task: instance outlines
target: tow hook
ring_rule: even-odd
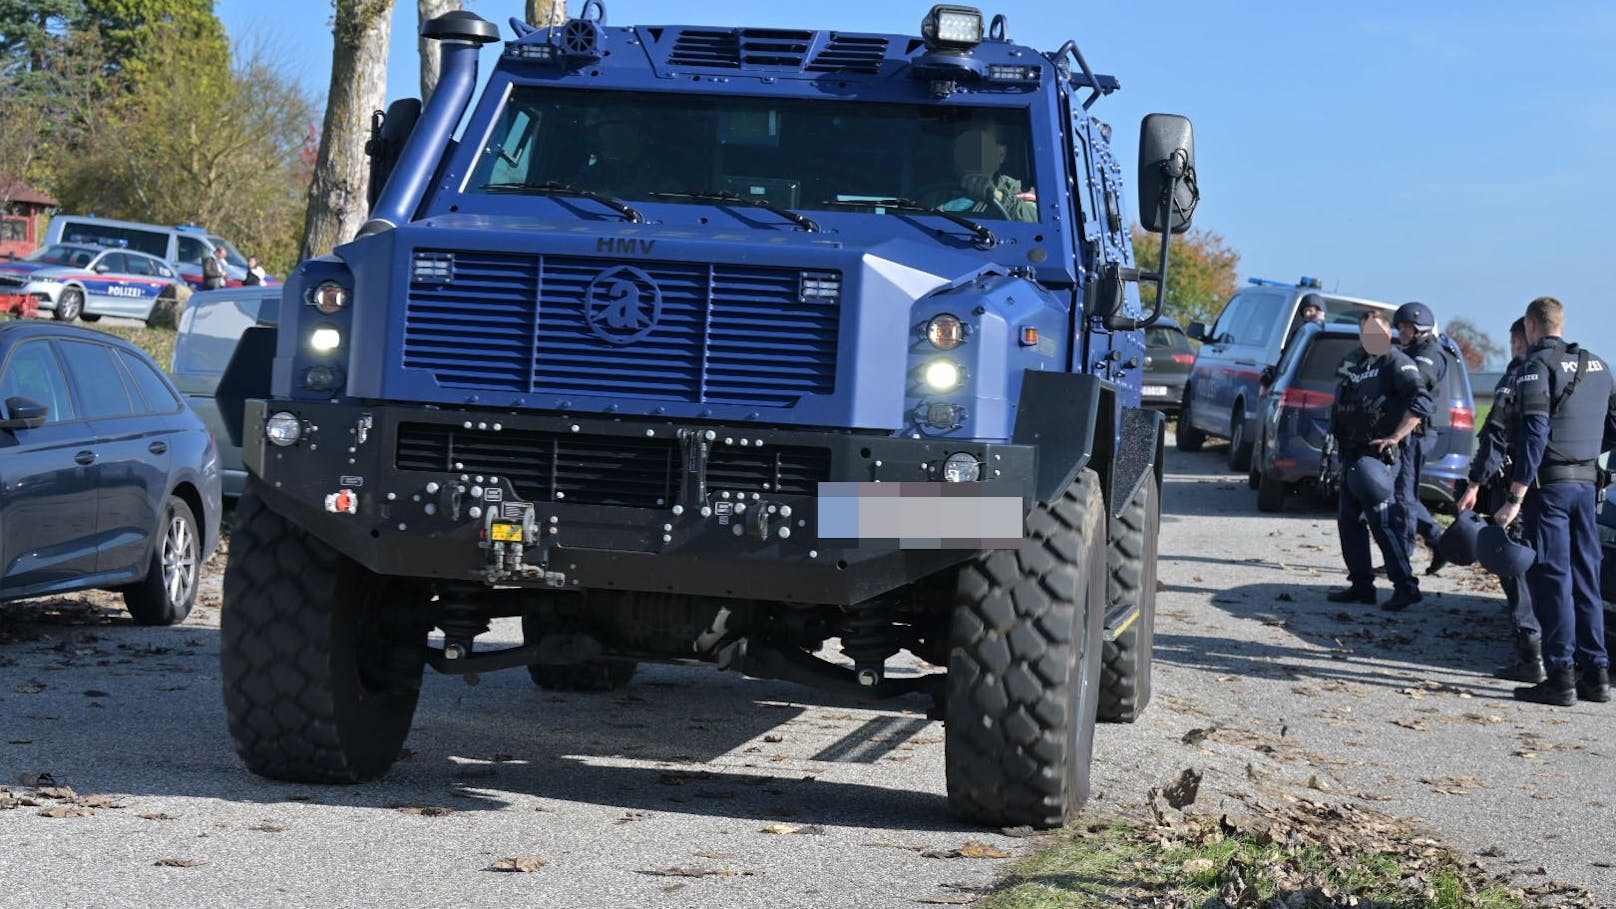
[[[488,508],[479,536],[479,545],[486,553],[485,580],[491,585],[508,580],[541,581],[554,589],[566,586],[565,573],[548,570],[549,542],[541,539],[541,530],[531,503],[508,500]],[[526,560],[527,552],[535,543],[539,543],[540,565],[529,565]]]

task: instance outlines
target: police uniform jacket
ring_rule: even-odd
[[[1585,359],[1576,344],[1567,344],[1562,338],[1550,336],[1539,341],[1528,353],[1516,384],[1515,402],[1520,414],[1521,428],[1514,446],[1512,480],[1527,485],[1546,477],[1544,471],[1574,469],[1593,481],[1593,466],[1600,453],[1616,444],[1616,384],[1605,361],[1589,353]],[[1563,393],[1575,375],[1577,383],[1569,396]]]
[[[1478,446],[1471,463],[1468,477],[1471,485],[1483,485],[1504,478],[1509,461],[1512,441],[1517,433],[1519,417],[1515,405],[1515,387],[1525,358],[1513,358],[1495,386],[1491,409],[1478,434]]]
[[[1338,443],[1344,462],[1375,453],[1368,444],[1374,439],[1388,437],[1396,430],[1405,413],[1413,409],[1422,393],[1418,368],[1410,356],[1395,347],[1385,354],[1373,357],[1361,350],[1344,361],[1332,417],[1332,432]],[[1429,411],[1429,394],[1424,394],[1425,406]]]
[[[1429,424],[1442,383],[1446,376],[1448,365],[1446,355],[1435,336],[1427,335],[1417,338],[1403,349],[1417,368],[1418,392],[1409,402],[1409,412],[1421,419],[1420,425],[1414,433],[1422,436]]]

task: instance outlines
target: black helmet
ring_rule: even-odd
[[[1437,546],[1439,554],[1449,562],[1459,565],[1471,565],[1477,560],[1478,534],[1488,524],[1473,510],[1462,511],[1442,535]]]
[[[1299,300],[1299,309],[1305,310],[1310,307],[1314,307],[1324,311],[1327,309],[1324,299],[1320,294],[1314,293],[1307,293]]]
[[[1493,525],[1488,525],[1479,531],[1477,539],[1477,559],[1486,570],[1504,578],[1520,577],[1535,562],[1535,552],[1512,536],[1503,528]]]
[[[1405,322],[1413,324],[1417,331],[1424,332],[1434,331],[1436,324],[1436,318],[1430,308],[1421,302],[1408,302],[1399,307],[1395,312],[1392,321],[1393,327]]]
[[[1378,457],[1365,455],[1356,459],[1347,466],[1343,479],[1344,484],[1356,499],[1365,507],[1377,507],[1391,500],[1395,491],[1394,485],[1395,475],[1390,465]]]

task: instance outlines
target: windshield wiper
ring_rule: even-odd
[[[745,205],[766,210],[790,221],[810,232],[822,231],[818,223],[804,215],[755,198],[728,191],[701,191],[699,192],[654,192],[650,194],[656,197],[689,199],[695,201],[709,201]]]
[[[874,207],[897,211],[916,213],[933,214],[949,220],[972,231],[976,238],[973,245],[985,250],[994,249],[998,244],[998,238],[987,226],[949,211],[926,205],[911,199],[899,197],[851,200],[836,200],[825,203],[840,207]]]
[[[585,198],[612,209],[622,215],[631,223],[645,223],[645,218],[639,211],[620,201],[602,194],[578,188],[556,181],[542,181],[540,182],[510,182],[486,184],[482,188],[488,191],[535,191],[542,194],[564,195]]]

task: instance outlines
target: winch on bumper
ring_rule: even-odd
[[[635,590],[849,606],[903,586],[988,548],[1017,545],[1023,516],[1031,507],[1038,452],[1032,445],[681,423],[649,418],[611,419],[462,411],[421,407],[248,400],[243,430],[243,458],[268,504],[354,560],[383,575],[477,581],[497,586]],[[945,482],[950,455],[953,475],[977,473],[977,481]]]

